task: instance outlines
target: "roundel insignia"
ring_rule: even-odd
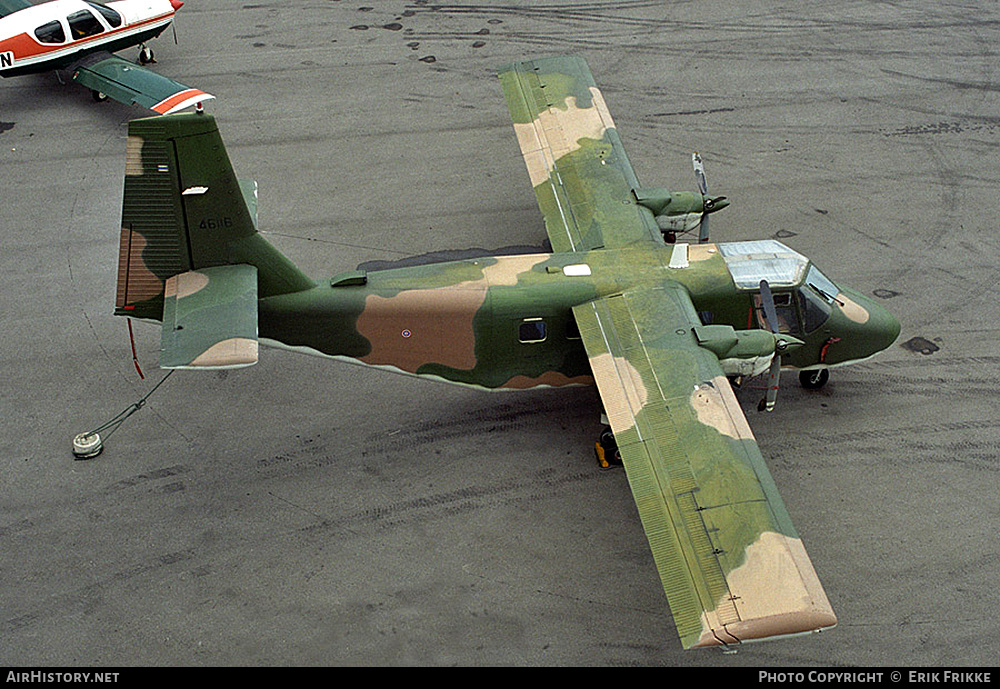
[[[407,338],[411,337],[412,333],[409,329],[406,329],[402,330],[401,334],[404,339]]]

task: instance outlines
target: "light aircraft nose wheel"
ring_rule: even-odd
[[[140,50],[139,55],[139,63],[143,65],[149,64],[155,62],[153,51],[147,47],[143,46]]]
[[[108,98],[107,94],[96,90],[92,90],[91,94],[95,102],[105,102]]]
[[[800,383],[804,389],[814,390],[822,388],[829,381],[829,369],[823,369],[800,371],[799,376]]]

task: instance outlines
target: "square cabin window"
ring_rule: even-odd
[[[546,340],[546,323],[540,318],[532,318],[530,319],[524,319],[519,326],[518,334],[520,343],[537,343]]]

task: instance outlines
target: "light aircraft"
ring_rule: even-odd
[[[176,12],[184,4],[179,0],[121,0],[104,4],[81,0],[53,0],[35,6],[25,0],[0,0],[0,76],[7,77],[56,70],[67,70],[73,80],[90,89],[96,100],[112,99],[127,104],[137,104],[161,114],[168,114],[213,98],[210,94],[186,86],[143,67],[155,57],[145,43],[158,35],[170,25]],[[130,46],[141,46],[138,65],[111,54]]]
[[[195,112],[136,120],[129,126],[115,314],[162,322],[160,365],[165,368],[231,368],[256,363],[259,342],[491,390],[596,383],[610,425],[603,443],[621,457],[683,647],[723,645],[821,630],[836,625],[836,617],[762,457],[730,382],[766,375],[765,410],[773,407],[781,366],[799,370],[806,386],[821,386],[832,368],[863,360],[890,346],[901,328],[892,315],[863,295],[832,280],[808,259],[775,239],[722,243],[707,241],[707,213],[725,206],[725,198],[708,196],[701,157],[693,156],[699,192],[673,192],[639,185],[590,68],[581,58],[555,57],[508,65],[498,75],[551,243],[551,252],[492,256],[367,270],[361,267],[318,282],[305,275],[256,232],[256,185],[236,180],[213,117]],[[698,232],[698,241],[676,242],[678,236]]]

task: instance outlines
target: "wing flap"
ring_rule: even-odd
[[[86,87],[102,93],[119,102],[131,105],[137,104],[161,114],[169,114],[213,98],[213,96],[198,89],[189,87],[143,67],[108,53],[96,53],[86,57],[71,68],[74,80]]]
[[[500,70],[501,84],[526,166],[554,251],[584,251],[604,246],[615,247],[639,241],[660,240],[659,231],[650,213],[636,203],[633,191],[638,184],[602,95],[585,61],[575,57],[559,57],[512,64]]]
[[[257,268],[250,265],[226,265],[181,273],[166,280],[161,341],[160,366],[167,369],[180,368],[237,368],[251,365],[257,362]]]
[[[758,638],[806,632],[831,626],[837,621],[761,456],[756,441],[714,354],[698,346],[693,330],[699,321],[685,289],[671,283],[663,287],[600,299],[573,309],[610,424],[617,440],[631,488],[679,634],[685,647],[734,643]]]

